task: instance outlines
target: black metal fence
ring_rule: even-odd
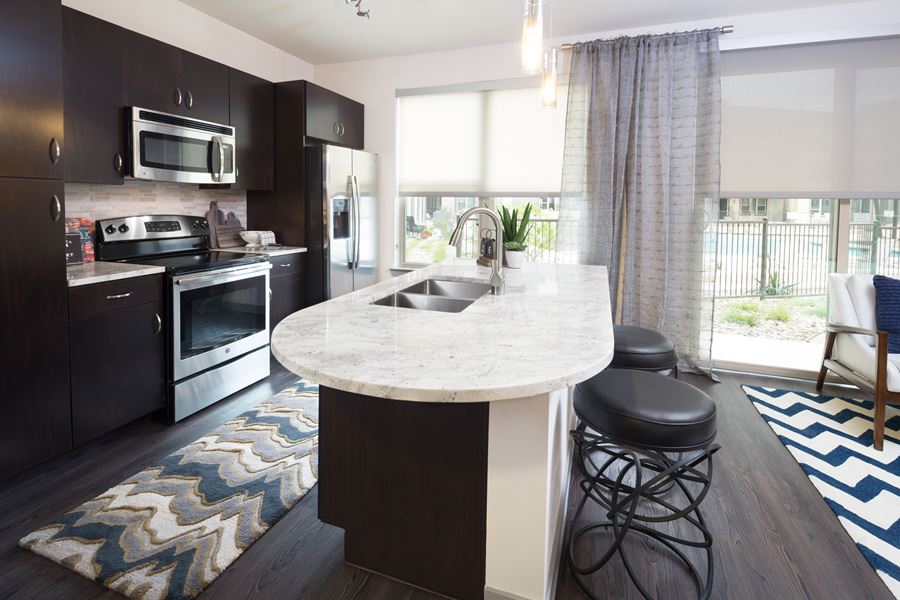
[[[715,296],[719,298],[784,295],[816,295],[824,293],[827,281],[830,232],[830,224],[808,224],[770,223],[764,219],[760,221],[717,221],[716,226],[716,272]]]
[[[835,269],[832,253],[832,225],[827,223],[812,224],[772,223],[765,219],[758,221],[719,221],[715,223],[715,247],[707,246],[707,252],[715,252],[715,297],[722,298],[783,296],[808,296],[825,294],[827,289],[827,275]],[[876,222],[867,224],[850,224],[849,231],[848,272],[853,273],[878,273],[900,278],[900,227],[883,226]],[[557,261],[557,237],[559,224],[556,219],[532,219],[532,228],[527,240],[526,257],[528,261],[550,263]],[[478,218],[472,218],[466,224],[458,255],[469,258],[478,257],[481,234],[478,229]]]
[[[900,227],[884,226],[877,221],[871,224],[857,225],[851,225],[849,241],[848,270],[851,273],[881,274],[893,277],[900,277]]]
[[[827,274],[835,270],[832,246],[832,225],[826,224],[770,223],[765,219],[759,221],[719,221],[715,224],[716,242],[716,265],[715,294],[716,298],[759,297],[792,295],[803,296],[825,294],[827,289]],[[868,224],[850,224],[849,229],[848,272],[853,273],[878,273],[900,278],[900,227],[885,227],[876,222]]]

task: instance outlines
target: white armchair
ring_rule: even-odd
[[[828,369],[875,397],[874,444],[877,450],[883,450],[886,403],[900,402],[900,354],[888,354],[888,333],[876,330],[875,291],[872,275],[854,275],[831,273],[828,280],[829,312],[826,343],[822,366],[818,377],[816,389],[821,391]]]

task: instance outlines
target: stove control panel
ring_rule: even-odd
[[[144,223],[145,231],[151,233],[180,231],[182,230],[180,222],[176,221],[148,221]]]
[[[149,215],[99,220],[95,223],[96,242],[100,244],[117,242],[164,239],[196,237],[205,237],[209,235],[209,226],[207,220],[202,217],[182,215]]]

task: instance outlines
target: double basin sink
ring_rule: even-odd
[[[375,305],[456,313],[461,312],[491,289],[491,284],[438,279],[427,279],[399,291],[374,301]]]

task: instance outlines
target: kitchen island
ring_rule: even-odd
[[[559,565],[569,478],[572,386],[603,370],[612,359],[613,337],[606,269],[598,266],[527,264],[523,270],[505,270],[506,282],[502,295],[485,294],[463,310],[455,313],[377,305],[372,302],[427,279],[486,282],[491,271],[473,264],[431,266],[294,313],[279,324],[272,334],[272,353],[287,368],[320,386],[319,519],[345,529],[345,559],[350,563],[453,598],[552,598]]]

